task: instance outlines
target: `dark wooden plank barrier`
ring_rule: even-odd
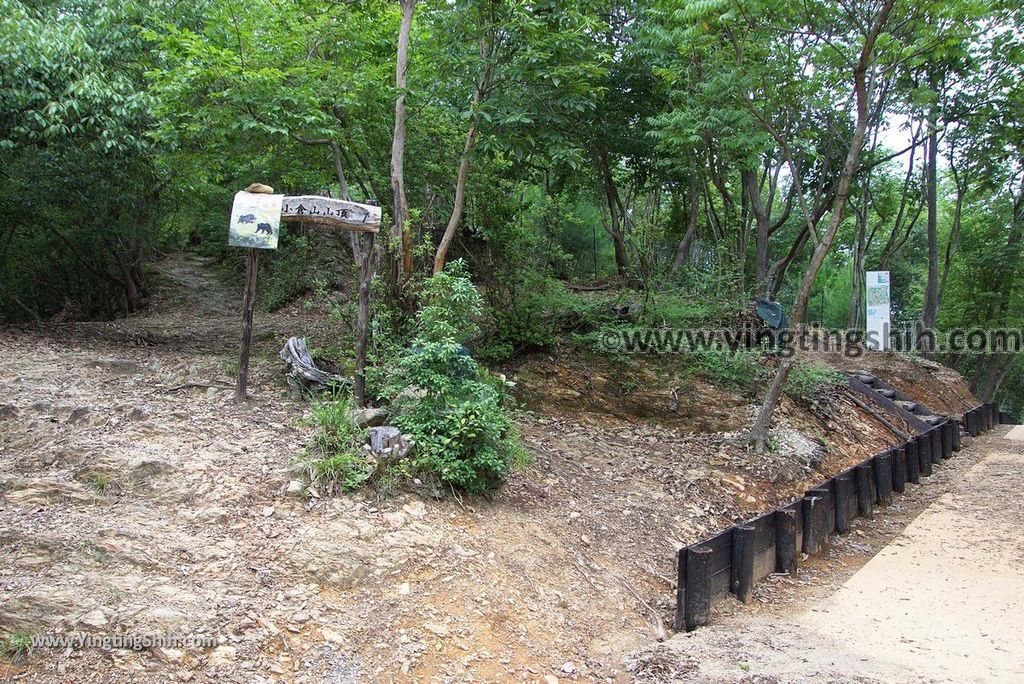
[[[820,516],[817,520],[818,528],[814,531],[820,543],[826,545],[831,543],[830,537],[835,530],[835,492],[834,478],[807,492],[822,498]]]
[[[874,519],[874,504],[876,496],[873,483],[873,474],[871,465],[863,463],[855,467],[858,510],[859,515],[868,519]]]
[[[686,597],[684,609],[684,627],[686,631],[691,631],[697,627],[708,625],[710,618],[710,612],[713,599],[709,589],[709,568],[713,550],[705,546],[697,546],[686,549],[686,578],[685,589]]]
[[[798,548],[799,541],[798,532],[798,522],[802,513],[802,501],[799,508],[792,506],[780,509],[775,512],[776,548],[776,571],[795,575],[797,570]]]
[[[686,629],[685,619],[686,611],[687,581],[687,559],[689,547],[682,547],[677,553],[676,565],[677,569],[676,586],[676,604],[675,617],[673,626],[676,631],[682,631]]]
[[[707,591],[712,602],[724,596],[731,591],[732,540],[733,528],[730,528],[701,543],[701,546],[706,547],[712,552],[708,560],[708,566]]]
[[[914,439],[910,439],[904,446],[904,450],[906,455],[907,475],[907,481],[914,484],[918,484],[920,479],[920,459],[918,451],[918,442]]]
[[[920,467],[920,473],[923,477],[932,475],[931,439],[929,434],[925,433],[916,436],[915,439],[918,447],[918,451]]]
[[[751,596],[754,580],[754,548],[755,526],[751,524],[741,524],[733,527],[732,545],[731,578],[730,591],[743,603],[749,602]]]
[[[890,506],[892,495],[892,469],[891,455],[887,453],[877,454],[873,459],[873,464],[877,494],[877,503],[883,506]]]
[[[897,415],[910,426],[911,430],[926,430],[929,424],[922,420],[921,416],[909,411],[892,398],[884,396],[878,393],[873,386],[868,385],[855,377],[848,378],[850,388],[858,392],[877,405],[890,413]]]
[[[807,493],[803,500],[803,540],[802,547],[804,553],[811,554],[819,553],[822,546],[820,535],[824,525],[819,521],[823,516],[824,505],[821,495]]]
[[[949,459],[953,453],[953,435],[954,423],[948,420],[940,426],[941,433],[942,459]]]
[[[726,530],[706,540],[680,550],[677,555],[676,629],[688,631],[709,623],[713,602],[731,592],[741,601],[749,601],[754,584],[774,572],[796,573],[801,553],[816,554],[829,544],[830,534],[847,532],[855,515],[873,519],[875,505],[890,505],[894,493],[904,493],[907,482],[918,483],[921,475],[931,475],[934,466],[961,448],[961,425],[948,418],[945,422],[911,438],[905,443],[873,457],[806,492],[802,499]],[[1004,418],[992,403],[968,410],[963,417],[963,432],[975,436],[998,425]]]
[[[852,520],[857,514],[858,506],[854,472],[850,470],[837,476],[834,480],[835,500],[835,531],[840,534],[844,534],[849,531]]]
[[[753,556],[752,565],[753,583],[758,582],[776,571],[777,563],[777,557],[776,542],[777,538],[776,527],[776,511],[771,511],[754,519],[749,522],[754,528],[753,537]]]
[[[907,471],[906,450],[904,446],[895,447],[888,452],[892,455],[893,467],[893,476],[892,483],[894,492],[901,494],[905,492],[905,487],[907,480]]]

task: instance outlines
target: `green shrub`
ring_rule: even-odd
[[[472,492],[481,492],[503,482],[515,462],[522,461],[523,452],[514,424],[504,403],[504,384],[491,380],[489,376],[466,351],[461,342],[475,334],[482,309],[482,301],[460,262],[453,262],[445,271],[430,278],[423,289],[424,306],[417,317],[417,339],[398,357],[391,387],[396,393],[405,387],[414,386],[422,396],[406,396],[395,403],[398,413],[394,422],[404,433],[411,433],[416,443],[412,453],[412,470],[435,475],[443,483]]]
[[[797,360],[791,369],[783,389],[786,395],[794,399],[804,401],[811,404],[817,404],[825,394],[830,391],[847,384],[845,377],[835,369],[821,362]]]
[[[761,363],[761,354],[757,351],[740,348],[735,351],[724,349],[708,349],[693,352],[687,356],[693,359],[696,366],[704,377],[719,386],[747,391],[752,391],[757,383],[765,377],[765,369]]]
[[[305,478],[310,488],[323,495],[355,490],[366,482],[373,473],[374,466],[365,450],[361,449],[366,437],[366,431],[357,427],[351,418],[352,404],[348,399],[334,397],[328,400],[316,400],[312,407],[312,418],[315,429],[311,442],[296,462],[295,467]]]
[[[12,632],[0,637],[0,651],[8,660],[12,662],[24,660],[30,656],[32,652],[32,635],[24,632]]]

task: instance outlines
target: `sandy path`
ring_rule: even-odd
[[[844,582],[828,599],[793,610],[774,609],[674,638],[669,648],[677,658],[672,673],[652,681],[746,682],[763,684],[779,682],[946,682],[999,683],[1024,681],[1024,647],[1019,636],[1024,630],[1024,558],[1019,541],[1024,531],[1024,433],[1004,427],[973,442],[973,449],[981,449],[984,457],[960,477],[952,478],[952,485],[887,546]]]

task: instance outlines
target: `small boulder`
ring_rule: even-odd
[[[366,408],[353,410],[351,414],[351,418],[356,425],[361,428],[371,428],[381,426],[385,424],[390,416],[389,412],[385,409],[381,408]]]
[[[286,487],[285,495],[289,497],[301,497],[305,488],[303,484],[300,480],[290,480]]]

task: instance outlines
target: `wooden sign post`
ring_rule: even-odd
[[[277,248],[278,221],[312,223],[328,227],[352,231],[367,235],[361,242],[362,261],[359,265],[359,278],[355,389],[355,401],[361,407],[365,401],[365,370],[370,318],[370,286],[373,275],[373,255],[375,236],[379,229],[381,218],[380,207],[325,197],[301,195],[281,197],[279,220],[260,222],[255,212],[245,213],[236,206],[232,214],[231,243],[247,247],[246,279],[244,292],[241,348],[235,400],[245,400],[246,394],[249,358],[255,303],[255,292],[257,265],[257,248]],[[244,193],[236,194],[236,203],[250,199],[247,194],[273,194],[273,188],[260,184],[251,184]],[[272,244],[257,244],[253,246],[251,241],[266,237],[269,243],[272,234]],[[245,224],[256,224],[255,232],[243,230]],[[234,234],[235,230],[244,234],[239,237]]]

